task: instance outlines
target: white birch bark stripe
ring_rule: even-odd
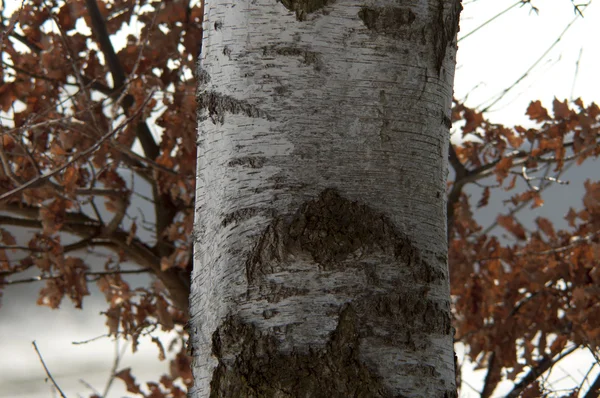
[[[247,267],[248,259],[261,236],[277,216],[289,221],[301,205],[317,198],[325,189],[334,188],[345,198],[362,203],[387,217],[396,230],[407,235],[425,260],[445,275],[446,242],[444,197],[448,138],[443,119],[450,107],[454,66],[453,51],[449,51],[441,71],[436,70],[436,55],[430,27],[438,21],[439,1],[356,1],[337,0],[314,12],[302,14],[303,21],[276,0],[205,1],[204,37],[199,74],[201,80],[199,100],[207,106],[199,111],[198,170],[195,261],[191,302],[192,326],[197,332],[191,340],[195,347],[195,396],[208,397],[217,361],[211,350],[213,335],[226,317],[234,315],[265,333],[277,336],[282,352],[323,347],[338,324],[339,311],[334,311],[358,295],[399,288],[420,289],[386,249],[363,258],[359,252],[341,262],[348,266],[325,270],[306,252],[288,254],[285,267],[266,272],[251,287]],[[361,358],[379,372],[389,390],[399,394],[422,390],[419,396],[438,396],[450,386],[420,385],[422,377],[397,378],[398,367],[426,362],[443,374],[437,378],[448,380],[453,369],[451,336],[437,334],[412,337],[430,345],[421,358],[402,348],[391,348],[369,338],[361,342]],[[407,13],[395,32],[378,32],[359,17],[360,10],[390,6]],[[428,287],[428,298],[447,308],[447,278]],[[294,293],[270,303],[263,291],[269,286],[295,287]],[[357,272],[357,267],[373,264],[372,276],[382,283],[374,287],[366,272]]]

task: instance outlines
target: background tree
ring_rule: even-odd
[[[142,334],[157,328],[180,330],[187,319],[194,186],[196,126],[193,69],[200,49],[202,6],[194,2],[94,1],[45,2],[28,0],[18,12],[2,16],[2,84],[0,92],[2,126],[0,182],[2,239],[0,280],[3,285],[43,279],[38,303],[57,308],[65,295],[81,308],[89,281],[97,283],[107,296],[107,323],[111,334],[137,341]],[[520,224],[518,209],[543,205],[544,189],[559,182],[564,168],[598,156],[598,106],[556,100],[549,111],[534,101],[526,112],[538,125],[534,128],[509,127],[488,122],[484,114],[457,102],[451,119],[467,140],[450,148],[453,183],[448,188],[449,255],[457,339],[469,346],[468,357],[489,370],[482,396],[490,396],[500,379],[517,379],[513,394],[540,395],[548,391],[541,376],[580,346],[598,355],[598,207],[600,188],[592,175],[581,204],[575,199],[568,214],[569,228],[561,231],[541,217],[533,230]],[[511,209],[496,220],[515,239],[507,240],[474,222],[476,211],[485,211],[485,204],[508,188],[512,190]],[[153,394],[183,394],[172,380],[180,377],[189,384],[189,363],[180,343],[170,376],[149,387]],[[131,272],[149,272],[158,280],[143,291],[130,288]],[[480,210],[464,191],[475,184],[481,185]],[[580,396],[593,396],[600,380],[582,382]],[[134,393],[140,390],[126,370],[118,374]],[[84,261],[87,251],[105,255],[105,263]],[[126,43],[119,51],[113,46],[120,42]],[[141,26],[139,34],[132,27]]]

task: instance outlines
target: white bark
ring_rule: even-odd
[[[191,303],[191,342],[194,351],[195,397],[222,396],[366,396],[455,397],[453,352],[446,264],[445,191],[448,136],[447,123],[452,94],[456,30],[460,6],[456,0],[385,0],[358,2],[347,0],[223,0],[219,2],[206,1],[202,57],[198,74],[200,80],[196,246]]]

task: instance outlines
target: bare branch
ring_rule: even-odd
[[[457,42],[459,42],[467,38],[487,25],[507,12],[519,5],[523,3],[523,2],[524,1],[520,0],[515,3],[504,10],[500,12],[484,22],[474,29],[457,40]]]
[[[599,373],[587,392],[586,391],[586,395],[582,398],[595,398],[599,396],[600,396],[600,373]]]
[[[107,397],[111,387],[115,379],[115,376],[119,367],[120,362],[124,355],[128,345],[127,340],[121,349],[119,349],[119,340],[117,337],[115,340],[115,351],[113,365],[110,372],[109,378],[107,381],[102,397]]]
[[[500,380],[501,374],[501,366],[497,363],[496,358],[496,352],[490,352],[488,360],[488,370],[485,377],[483,389],[480,395],[481,398],[490,398]]]
[[[114,81],[114,86],[116,89],[120,89],[124,86],[126,78],[118,58],[113,47],[103,18],[100,12],[100,10],[95,0],[86,0],[86,4],[91,22],[91,27],[104,55]]]
[[[530,370],[513,388],[505,397],[508,398],[515,398],[519,397],[523,390],[544,373],[561,360],[568,356],[579,347],[576,345],[560,354],[555,358],[546,356],[533,367]]]
[[[83,274],[88,282],[93,282],[97,280],[101,277],[109,275],[139,274],[146,273],[151,273],[152,270],[145,268],[137,270],[120,270],[97,272],[87,272]],[[47,280],[58,279],[62,277],[62,275],[40,275],[35,277],[12,280],[8,280],[1,283],[4,285],[11,285],[24,284],[42,281]]]
[[[104,20],[97,5],[96,0],[85,0],[92,23],[92,30],[98,41],[105,57],[113,78],[115,92],[124,93],[126,82],[126,77],[120,62],[115,52],[109,37]],[[146,157],[153,161],[159,155],[159,149],[152,135],[150,130],[145,122],[141,122],[137,124],[136,133]],[[133,102],[133,97],[127,94],[123,101],[123,108],[127,114]]]
[[[572,25],[581,17],[577,16],[571,20],[557,38],[544,52],[514,83],[505,89],[499,94],[497,95],[495,99],[481,110],[481,112],[486,112],[493,106],[501,100],[507,94],[531,73],[531,72],[550,52],[561,40],[562,38],[572,26]]]
[[[54,386],[55,387],[62,398],[66,398],[65,394],[63,392],[54,379],[48,369],[41,355],[40,351],[39,351],[35,341],[33,341],[32,344],[44,369],[46,374],[51,381]]]

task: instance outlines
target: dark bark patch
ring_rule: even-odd
[[[381,381],[359,358],[359,334],[356,326],[358,321],[356,313],[351,305],[346,305],[340,312],[337,328],[331,335],[329,341],[324,348],[311,350],[306,353],[291,352],[285,353],[279,351],[279,344],[275,338],[260,332],[253,326],[242,322],[233,316],[229,318],[214,332],[212,342],[213,354],[219,361],[211,382],[211,397],[344,397],[391,397]]]
[[[259,289],[259,293],[263,298],[264,296],[269,303],[277,303],[290,297],[299,296],[304,296],[309,293],[309,290],[301,288],[285,286],[271,282],[266,285],[260,285]]]
[[[241,166],[255,169],[263,167],[266,161],[265,157],[248,156],[246,157],[241,157],[235,158],[229,161],[228,164],[229,167]]]
[[[196,70],[196,80],[199,86],[200,85],[206,84],[210,82],[210,76],[207,71],[200,66],[200,62],[198,60],[198,64]]]
[[[409,268],[416,283],[429,283],[445,279],[445,275],[441,269],[430,264],[421,257],[417,249],[406,235],[396,230],[392,222],[383,215],[376,212],[365,205],[342,198],[335,190],[327,189],[317,198],[302,205],[291,220],[287,221],[280,217],[274,220],[263,232],[246,265],[248,280],[252,281],[261,274],[272,273],[276,264],[284,261],[289,254],[309,253],[315,262],[325,269],[333,269],[339,267],[344,260],[351,256],[365,256],[373,252],[383,252],[393,256]]]
[[[438,0],[437,13],[437,19],[432,27],[431,31],[433,35],[433,41],[436,63],[435,67],[438,74],[440,73],[448,46],[455,40],[457,32],[459,31],[459,23],[460,13],[462,10],[462,5],[460,0],[453,0],[449,1],[445,0]],[[445,2],[451,4],[446,14],[444,7]]]
[[[251,207],[249,208],[245,208],[234,211],[226,214],[221,223],[222,227],[226,227],[228,225],[232,223],[238,223],[245,220],[249,219],[266,210],[262,208]]]
[[[451,322],[448,316],[450,311],[449,307],[444,308],[442,305],[427,298],[426,291],[417,292],[408,290],[404,292],[389,293],[373,297],[365,300],[365,312],[370,308],[380,317],[391,320],[401,326],[398,328],[411,333],[417,333],[424,332],[445,335],[449,335],[452,331]]]
[[[284,6],[287,9],[296,13],[297,20],[302,21],[306,20],[306,16],[325,7],[325,6],[334,2],[334,0],[279,0]]]
[[[199,110],[208,109],[208,115],[215,124],[219,123],[223,125],[226,112],[237,114],[243,114],[249,117],[258,118],[264,118],[268,120],[272,120],[266,113],[262,111],[257,107],[248,103],[245,101],[239,100],[227,95],[222,95],[212,91],[206,91],[197,95],[197,105]]]
[[[407,364],[401,366],[402,371],[401,373],[406,375],[431,378],[432,377],[439,377],[439,372],[437,372],[433,366],[425,364],[418,364]]]
[[[415,21],[416,16],[410,8],[392,7],[362,7],[358,14],[358,16],[369,30],[386,35],[394,37],[399,37],[406,33],[406,27],[411,25]]]

